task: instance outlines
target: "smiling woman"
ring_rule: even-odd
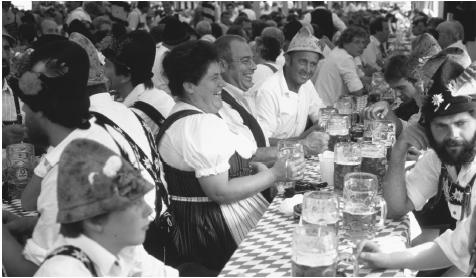
[[[164,59],[163,65],[172,92],[179,100],[164,123],[157,138],[171,201],[170,210],[177,220],[177,234],[166,250],[169,262],[175,264],[190,262],[199,263],[218,273],[227,261],[241,241],[260,219],[268,204],[259,192],[269,187],[276,181],[284,178],[285,163],[283,159],[277,161],[273,168],[269,169],[263,164],[251,165],[250,160],[256,151],[256,145],[249,145],[246,135],[234,133],[218,115],[218,110],[222,107],[221,92],[224,83],[221,77],[217,53],[212,45],[203,41],[195,41],[185,43],[173,49]],[[291,172],[295,175],[304,165],[302,160],[291,165]]]

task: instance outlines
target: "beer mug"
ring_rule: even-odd
[[[336,275],[338,264],[350,261],[356,262],[355,258],[349,256],[345,254],[339,255],[338,250],[338,241],[336,233],[330,228],[326,226],[318,226],[310,225],[302,226],[298,225],[294,230],[292,244],[292,277],[335,277]]]
[[[374,142],[368,141],[362,141],[361,144],[361,154],[362,156],[361,171],[373,174],[377,177],[378,181],[378,193],[381,194],[383,190],[382,182],[386,172],[387,167],[386,148],[384,143],[379,141]]]
[[[324,108],[320,108],[319,113],[318,123],[319,129],[325,131],[327,126],[327,123],[331,115],[336,114],[338,114],[338,110],[334,108],[330,107],[326,107]]]
[[[335,147],[334,156],[334,192],[341,193],[343,189],[344,185],[344,178],[347,173],[360,171],[361,164],[362,158],[361,153],[360,144],[352,142],[345,142],[341,143],[337,143]]]
[[[343,96],[336,102],[335,106],[339,113],[340,114],[346,115],[350,115],[353,113],[354,109],[354,101],[352,97],[353,96]]]
[[[304,159],[304,151],[302,143],[298,140],[280,140],[277,145],[278,151],[278,158],[286,158],[286,171],[285,175],[286,177],[286,181],[278,183],[278,191],[283,191],[279,189],[285,188],[283,189],[294,187],[294,181],[303,179],[304,173],[301,173],[301,176],[297,177],[293,180],[291,179],[292,175],[291,169],[288,166],[289,162],[292,161]]]
[[[376,176],[369,173],[356,172],[345,175],[345,181],[343,197],[344,198],[343,219],[343,228],[345,236],[355,244],[362,239],[373,239],[378,229],[384,227],[384,222],[387,215],[387,206],[385,200],[381,197],[377,195],[378,187],[378,181]],[[380,213],[378,223],[377,218],[380,211]]]
[[[349,127],[350,129],[350,118],[348,115],[332,114],[327,122],[327,126],[326,131],[329,135],[328,148],[331,151],[333,151],[336,143],[341,142],[349,142],[350,140]]]
[[[386,120],[372,120],[372,141],[377,142],[379,141],[384,143],[386,147],[386,153],[387,159],[390,159],[391,149],[396,140],[396,129],[395,125],[392,121]]]
[[[25,188],[33,174],[33,166],[32,164],[34,156],[34,147],[32,144],[22,143],[14,144],[6,146],[7,177],[7,181],[8,191],[11,198],[16,199],[20,198],[23,190]]]
[[[303,225],[326,225],[335,230],[336,234],[338,230],[337,226],[339,219],[339,203],[337,195],[330,192],[316,191],[312,191],[304,194],[302,212],[301,217]]]

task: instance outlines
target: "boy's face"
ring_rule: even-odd
[[[138,245],[143,243],[145,239],[145,235],[149,225],[149,221],[148,217],[152,212],[151,208],[145,201],[143,196],[124,209],[110,213],[106,221],[102,224],[103,228],[103,233],[116,241],[118,245],[127,246]]]

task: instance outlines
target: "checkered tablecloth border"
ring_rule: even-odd
[[[244,276],[248,277],[255,276],[259,277],[272,276],[291,276],[291,244],[293,228],[299,223],[290,216],[286,216],[279,211],[279,207],[283,199],[277,196],[255,228],[249,232],[247,236],[241,243],[233,255],[220,274],[220,276]],[[400,237],[407,243],[409,239],[409,219],[406,217],[399,221],[386,220],[385,227],[378,232],[377,237],[394,236]],[[394,270],[390,269],[380,270],[372,270],[368,268],[362,267],[359,272],[359,276],[369,276],[384,277],[405,276],[409,274],[403,270]],[[307,159],[305,180],[312,181],[320,181],[319,164],[316,158]],[[351,252],[351,244],[340,236],[339,252]],[[352,274],[353,266],[343,264],[343,267],[339,270],[344,272],[348,277]]]

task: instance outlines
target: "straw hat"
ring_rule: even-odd
[[[323,57],[323,49],[321,48],[321,44],[319,44],[319,40],[313,34],[312,30],[312,26],[308,25],[304,25],[294,37],[291,41],[288,47],[286,54],[296,51],[307,51],[316,53]]]

